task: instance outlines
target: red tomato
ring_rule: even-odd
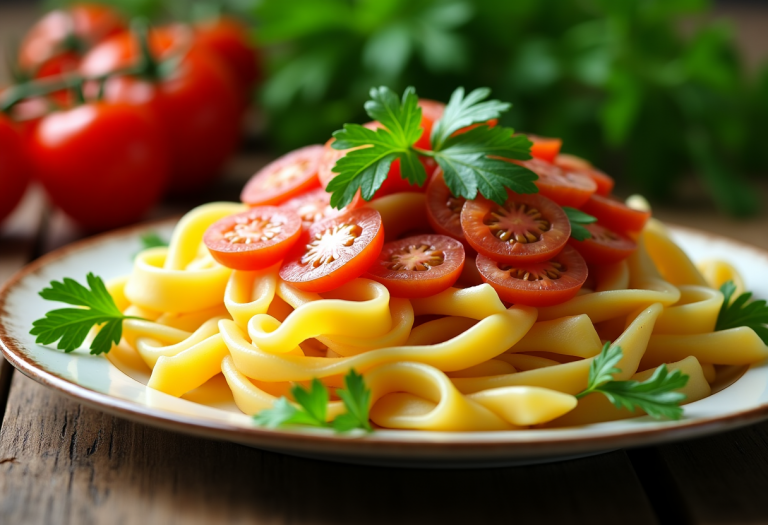
[[[561,206],[580,208],[596,190],[597,184],[589,177],[579,173],[565,172],[554,164],[535,158],[527,161],[513,161],[535,172],[539,178],[535,183],[542,195],[551,199]]]
[[[119,103],[95,102],[56,112],[43,118],[33,132],[29,145],[36,175],[45,187],[53,202],[85,228],[92,230],[103,230],[136,221],[158,201],[167,182],[169,162],[163,133],[154,115],[146,109]]]
[[[522,265],[514,265],[498,262],[481,254],[477,258],[476,263],[482,279],[493,287],[501,299],[509,303],[519,304],[537,307],[551,306],[568,300],[576,295],[586,280],[588,273],[587,265],[578,252],[569,246],[565,246],[562,251],[550,260]]]
[[[597,223],[583,225],[592,234],[591,238],[584,241],[578,241],[574,239],[569,239],[569,244],[575,248],[582,256],[587,263],[592,264],[610,264],[619,262],[630,256],[637,248],[636,242],[625,236],[617,233]]]
[[[614,198],[597,195],[593,195],[581,208],[582,211],[597,218],[598,222],[618,233],[637,232],[641,231],[650,217],[652,212],[632,209]]]
[[[383,247],[378,258],[364,276],[386,285],[392,296],[412,298],[431,296],[449,288],[456,282],[462,272],[465,256],[463,245],[453,238],[441,235],[428,234],[410,237],[387,243]]]
[[[462,197],[454,197],[445,183],[442,171],[438,171],[429,183],[426,196],[427,204],[427,219],[436,232],[449,236],[460,241],[466,246],[468,245],[461,223],[461,212],[466,200]]]
[[[349,210],[359,207],[363,201],[358,194],[349,205],[340,210],[331,207],[330,202],[331,194],[321,188],[317,188],[295,197],[282,204],[280,207],[293,211],[301,218],[302,222],[303,228],[307,229],[315,223],[325,219],[335,217],[344,213]]]
[[[55,56],[41,64],[35,75],[35,79],[60,77],[65,74],[77,71],[80,64],[80,56],[74,52],[66,52]],[[65,90],[61,90],[48,95],[61,107],[71,107],[73,102],[73,97],[71,91]]]
[[[29,167],[22,139],[18,131],[13,124],[7,117],[0,113],[0,189],[0,221],[6,218],[15,208],[23,196],[29,182]]]
[[[259,206],[242,213],[226,217],[216,222],[207,229],[203,237],[203,241],[215,260],[226,267],[238,270],[251,271],[269,267],[282,260],[299,238],[301,231],[301,219],[292,211],[270,206]]]
[[[527,137],[532,142],[531,155],[536,158],[549,162],[553,162],[559,153],[562,144],[562,140],[558,138],[553,138],[541,137],[529,134]]]
[[[341,215],[313,224],[286,258],[279,272],[280,278],[301,290],[320,293],[329,291],[362,275],[375,261],[382,249],[384,234],[381,217],[377,211],[370,208],[358,208]]]
[[[566,171],[580,173],[589,176],[597,184],[596,194],[606,196],[610,194],[614,186],[614,180],[608,175],[594,167],[592,164],[585,160],[575,156],[567,154],[559,154],[553,161],[556,165]]]
[[[105,100],[150,107],[157,114],[164,129],[170,149],[172,170],[170,185],[171,189],[180,192],[199,190],[214,178],[235,149],[239,141],[240,126],[238,92],[228,70],[213,57],[201,48],[194,48],[188,52],[170,75],[155,81],[150,81],[132,77],[118,76],[110,78],[105,84]],[[123,33],[104,42],[93,49],[84,57],[80,71],[86,75],[97,75],[135,64],[139,57],[138,42],[133,34]],[[186,27],[170,26],[150,32],[150,45],[155,56],[162,59],[180,52],[191,43],[191,33]]]
[[[322,145],[311,145],[291,152],[279,158],[258,171],[247,183],[241,193],[241,200],[249,205],[280,204],[296,196],[320,186],[317,175],[319,161],[324,149]]]
[[[65,9],[59,9],[49,12],[30,29],[20,46],[18,60],[22,70],[34,73],[46,62],[62,53],[82,51],[125,29],[125,20],[113,9],[104,5],[82,3],[73,5]]]
[[[461,213],[461,225],[467,240],[472,247],[480,253],[499,261],[516,264],[536,263],[550,259],[564,247],[571,233],[570,223],[564,211],[556,203],[538,194],[518,194],[508,191],[509,197],[503,206],[481,197],[465,203]]]
[[[427,150],[431,150],[431,144],[430,139],[432,130],[435,123],[442,118],[445,108],[445,104],[433,100],[425,99],[419,99],[419,105],[422,110],[422,115],[421,126],[424,130],[421,136],[414,146]]]
[[[243,100],[247,104],[251,97],[251,92],[260,76],[257,53],[250,41],[247,27],[237,19],[230,17],[223,16],[198,23],[194,27],[196,44],[204,46],[220,59],[229,69],[236,80],[242,94]]]

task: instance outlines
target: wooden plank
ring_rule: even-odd
[[[113,523],[144,525],[155,523],[275,523],[367,523],[495,523],[516,520],[540,523],[641,524],[656,523],[651,509],[623,451],[588,458],[539,466],[478,470],[407,470],[352,466],[289,457],[231,444],[176,434],[125,421],[78,405],[18,374],[14,378],[5,422],[0,438],[0,523],[67,524]]]

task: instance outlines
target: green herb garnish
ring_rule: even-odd
[[[362,376],[356,373],[353,368],[344,378],[346,388],[335,391],[340,398],[348,412],[338,416],[330,423],[326,422],[327,406],[329,399],[329,395],[325,386],[315,377],[312,381],[308,390],[297,384],[290,390],[298,406],[294,405],[285,397],[279,398],[274,404],[272,408],[263,410],[254,416],[254,421],[258,424],[270,428],[274,428],[285,425],[304,425],[325,428],[331,427],[340,432],[344,432],[359,428],[368,431],[372,431],[369,421],[369,412],[371,392],[366,387]]]
[[[571,225],[571,237],[578,241],[583,241],[592,237],[591,233],[582,225],[594,223],[598,220],[594,217],[574,208],[565,206],[561,208],[565,211]]]
[[[655,419],[679,419],[684,411],[679,405],[685,398],[685,394],[677,391],[687,384],[689,377],[678,370],[670,372],[664,364],[657,368],[652,376],[645,381],[639,382],[634,380],[622,381],[613,381],[613,376],[621,371],[616,366],[623,357],[623,353],[620,347],[606,343],[601,352],[591,363],[587,389],[576,395],[577,399],[596,392],[603,393],[616,408],[626,408],[634,413],[635,408],[639,408]]]
[[[92,327],[103,325],[90,346],[90,353],[96,355],[109,352],[113,344],[118,344],[122,335],[122,322],[126,319],[141,319],[137,317],[126,316],[119,310],[101,278],[89,273],[86,278],[89,289],[71,278],[64,278],[61,282],[51,281],[49,288],[44,288],[39,294],[43,299],[65,303],[79,307],[58,309],[47,312],[44,317],[33,322],[33,327],[29,334],[37,336],[36,343],[47,345],[58,341],[57,348],[69,352],[81,347]]]
[[[400,159],[401,177],[421,187],[428,176],[418,156],[433,157],[442,169],[446,184],[454,196],[473,200],[479,193],[500,205],[507,200],[507,187],[518,193],[535,193],[539,191],[533,182],[539,177],[528,169],[503,159],[529,160],[531,143],[524,135],[514,135],[514,129],[501,126],[489,127],[486,121],[498,118],[511,104],[487,99],[491,91],[486,88],[477,89],[465,96],[463,87],[454,91],[441,119],[434,125],[431,137],[431,151],[414,147],[421,134],[421,111],[415,89],[409,86],[400,98],[386,86],[371,89],[371,100],[365,103],[365,109],[370,117],[380,122],[383,128],[372,130],[357,124],[345,124],[343,129],[334,133],[333,148],[341,150],[356,148],[337,161],[332,171],[338,174],[328,185],[327,190],[332,193],[331,205],[339,209],[350,203],[359,189],[364,200],[370,200],[386,179],[393,160]],[[459,134],[454,132],[477,123],[475,128]]]
[[[140,236],[140,242],[143,250],[158,247],[168,247],[168,242],[161,238],[157,232],[151,231],[144,234]]]
[[[765,300],[758,300],[750,301],[752,292],[744,292],[732,301],[733,296],[736,291],[736,285],[731,281],[727,281],[719,288],[725,297],[716,322],[715,330],[724,330],[744,326],[752,328],[765,344],[768,344],[768,305]]]

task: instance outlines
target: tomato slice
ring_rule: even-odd
[[[293,151],[279,158],[258,171],[246,184],[241,194],[241,200],[245,203],[252,206],[269,204],[273,205],[280,204],[295,196],[319,186],[318,175],[318,163],[324,150],[322,145],[311,145]]]
[[[380,214],[376,210],[369,208],[359,208],[312,225],[288,256],[280,269],[279,274],[283,280],[302,290],[320,293],[329,291],[362,275],[374,262],[381,251],[384,238],[384,231]]]
[[[462,197],[454,197],[444,181],[442,171],[438,171],[428,185],[426,198],[427,206],[427,219],[436,232],[458,240],[469,247],[461,223],[461,212],[466,199]]]
[[[592,264],[611,264],[619,262],[627,258],[637,249],[637,245],[635,241],[621,234],[615,232],[598,223],[583,225],[592,234],[591,238],[584,241],[578,241],[574,239],[569,239],[569,244],[575,248],[582,256],[587,263]]]
[[[596,194],[602,195],[606,196],[610,194],[613,189],[615,183],[613,178],[595,167],[589,162],[579,157],[567,154],[559,154],[553,161],[557,166],[568,172],[577,172],[586,175],[592,179],[597,184]]]
[[[364,202],[358,193],[351,203],[343,209],[336,209],[330,206],[330,202],[331,194],[321,188],[318,188],[297,196],[287,201],[279,207],[290,210],[296,213],[302,221],[302,228],[307,229],[313,224],[329,218],[335,217],[344,213],[349,210],[359,207]]]
[[[445,104],[433,100],[425,99],[419,99],[418,104],[422,110],[421,126],[424,130],[421,136],[414,146],[422,149],[431,150],[431,144],[430,139],[433,127],[436,122],[442,118],[445,108]]]
[[[301,220],[294,212],[271,206],[254,207],[245,212],[226,217],[216,222],[207,229],[203,237],[204,242],[214,259],[223,265],[232,269],[249,271],[268,267],[282,260],[299,238],[301,231]]]
[[[513,161],[535,172],[539,178],[535,183],[542,195],[551,199],[561,206],[580,208],[597,189],[596,183],[589,177],[581,173],[567,172],[553,164],[542,160],[534,158],[526,161]]]
[[[517,194],[508,190],[509,197],[503,206],[481,197],[465,203],[461,213],[461,225],[468,242],[478,252],[501,262],[524,264],[544,261],[550,259],[564,247],[571,233],[570,222],[561,207],[551,200],[538,194]]]
[[[549,162],[553,162],[559,153],[562,145],[562,140],[558,138],[548,138],[530,134],[526,137],[532,142],[531,155],[536,158]]]
[[[581,208],[582,211],[597,218],[598,222],[618,233],[638,232],[642,230],[651,215],[651,211],[645,211],[633,209],[616,199],[599,195],[593,195]]]
[[[585,261],[577,251],[569,246],[565,246],[562,251],[549,260],[535,263],[527,263],[523,265],[511,265],[494,260],[481,254],[477,258],[476,263],[482,279],[493,287],[501,299],[509,303],[520,304],[537,307],[551,306],[568,300],[575,296],[587,279],[588,271]]]
[[[465,255],[463,245],[455,239],[444,235],[426,234],[406,238],[384,244],[379,256],[364,276],[386,285],[392,296],[411,298],[425,297],[436,294],[452,286],[460,276],[464,265]]]

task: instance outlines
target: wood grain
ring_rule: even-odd
[[[652,511],[623,451],[590,458],[539,466],[480,470],[407,470],[351,466],[296,458],[264,452],[242,446],[179,435],[133,423],[80,406],[18,374],[14,378],[5,421],[0,438],[0,510],[0,522],[32,524],[203,524],[207,523],[344,524],[496,523],[517,520],[540,523],[641,524],[656,523]]]

